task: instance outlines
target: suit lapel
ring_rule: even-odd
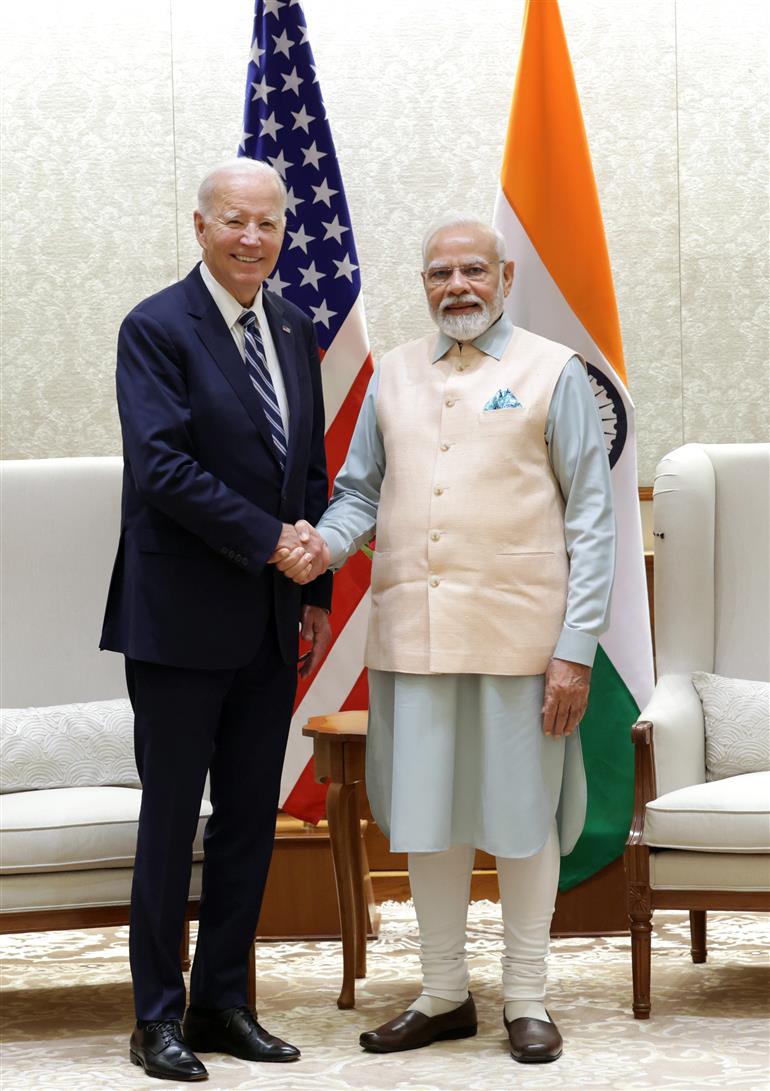
[[[220,311],[204,284],[196,266],[186,279],[185,286],[189,304],[189,313],[198,319],[195,331],[243,405],[252,421],[264,440],[272,456],[278,460],[270,429],[259,398],[250,380],[247,369]]]
[[[299,420],[299,386],[296,359],[296,336],[293,322],[285,316],[279,301],[263,289],[263,302],[265,314],[283,377],[287,398],[289,414],[289,438],[286,465],[287,477],[292,464],[297,441]]]

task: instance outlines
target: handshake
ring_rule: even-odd
[[[325,572],[329,568],[330,556],[326,542],[313,526],[303,519],[294,524],[283,524],[282,530],[274,551],[268,563],[274,564],[288,578],[301,585],[306,584]]]

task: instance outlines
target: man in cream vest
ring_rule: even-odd
[[[554,1061],[561,1055],[562,1039],[544,1006],[549,930],[556,895],[560,855],[570,852],[582,830],[587,796],[577,727],[585,710],[596,644],[607,623],[614,560],[614,525],[609,467],[600,422],[582,360],[570,349],[514,327],[502,310],[514,275],[500,234],[475,218],[450,214],[433,224],[424,238],[422,276],[430,312],[440,331],[386,354],[370,383],[346,461],[336,480],[330,507],[318,525],[336,569],[377,530],[366,663],[369,669],[370,709],[367,749],[367,789],[373,814],[397,852],[408,852],[410,879],[420,931],[423,991],[405,1012],[360,1038],[365,1050],[387,1053],[476,1034],[477,1022],[465,955],[467,905],[475,849],[496,855],[504,926],[502,973],[505,1025],[514,1059],[527,1063]],[[316,573],[297,549],[279,565],[301,583]]]

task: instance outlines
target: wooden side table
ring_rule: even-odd
[[[343,984],[336,1004],[342,1009],[354,1008],[355,1003],[355,979],[366,976],[366,945],[368,925],[375,931],[379,923],[361,830],[358,787],[365,777],[365,751],[368,716],[367,711],[350,711],[311,717],[303,729],[303,735],[313,738],[315,774],[317,782],[329,784],[326,806],[340,918],[343,959]]]

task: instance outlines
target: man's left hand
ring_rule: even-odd
[[[307,653],[307,658],[302,658],[299,674],[303,679],[313,674],[325,657],[331,642],[332,634],[327,612],[322,607],[306,605],[302,607],[301,617],[302,621],[301,628],[302,639],[312,644],[311,650]]]
[[[545,675],[545,692],[543,708],[543,731],[546,736],[568,736],[575,730],[583,716],[587,707],[592,667],[554,657],[550,662]]]

